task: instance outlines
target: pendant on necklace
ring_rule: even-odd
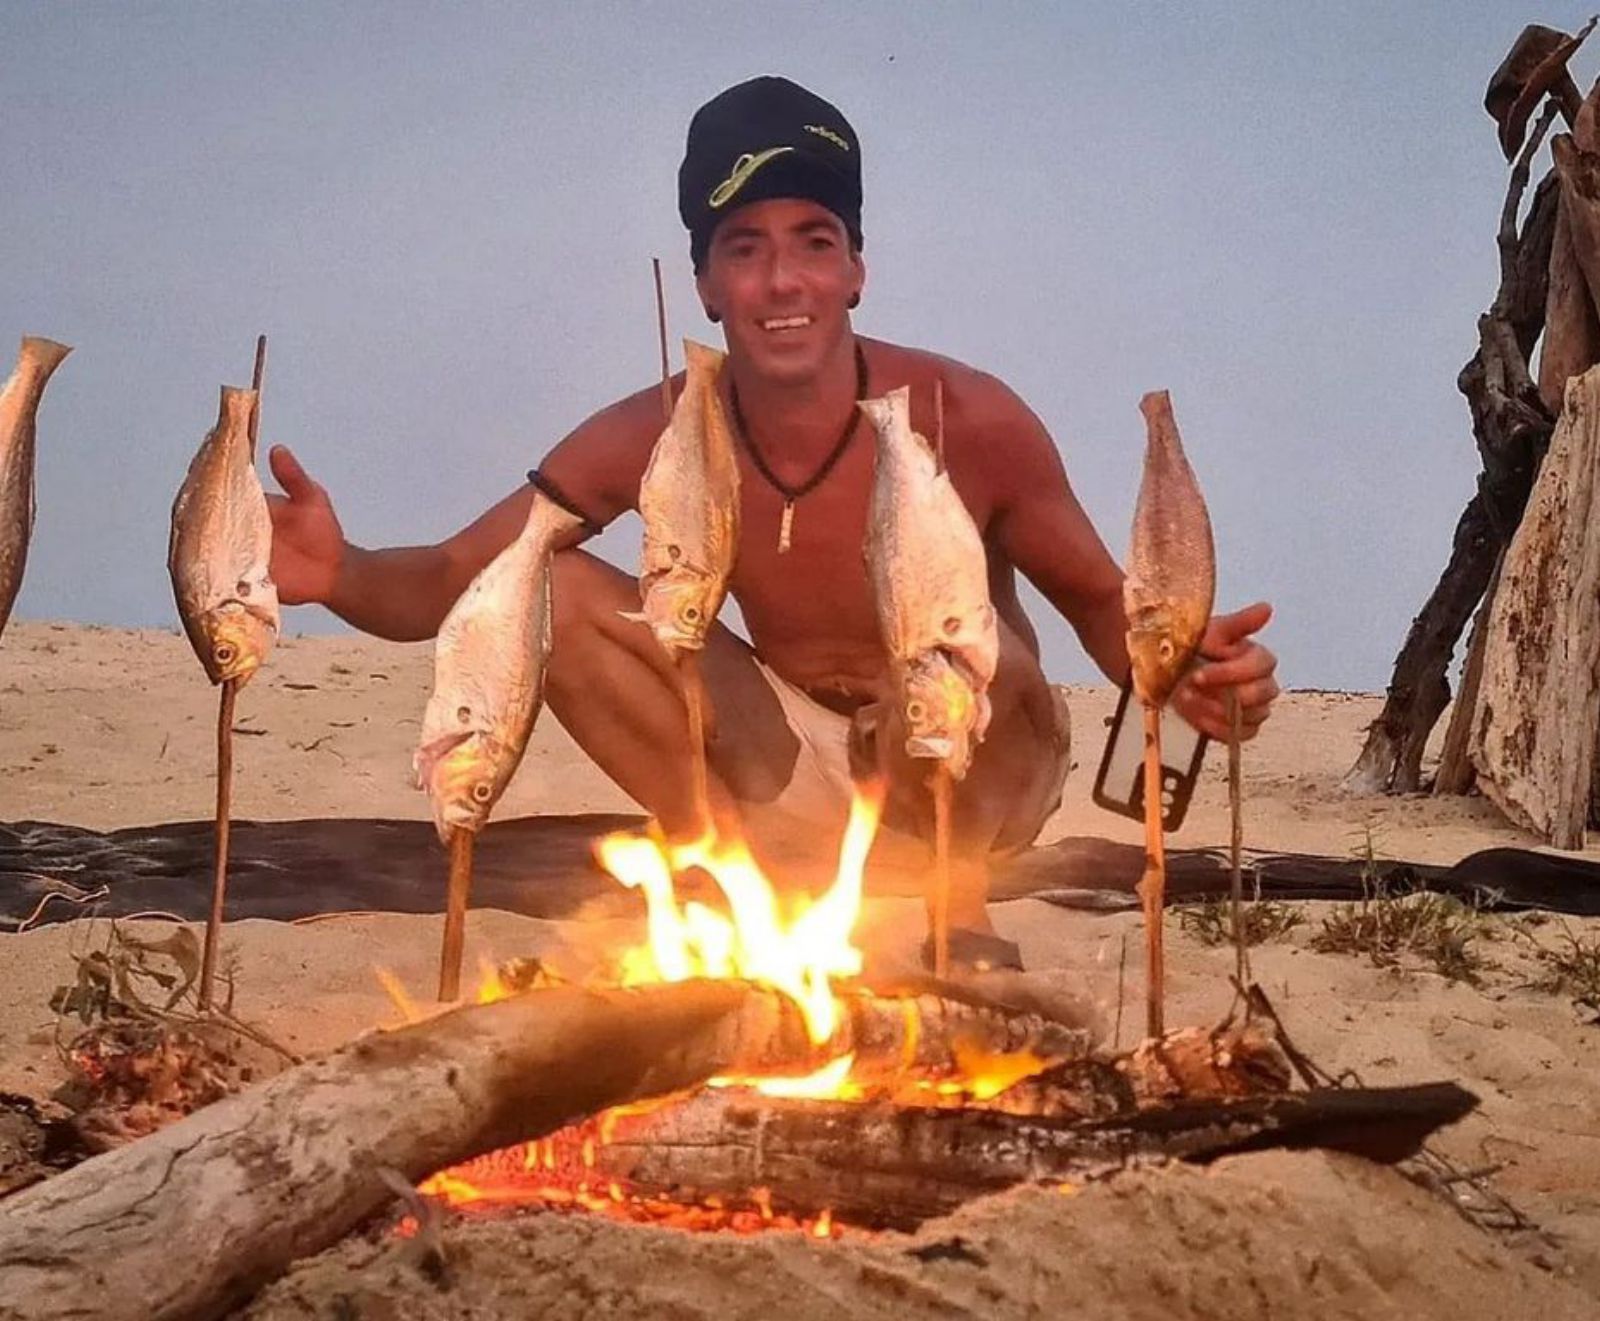
[[[794,508],[794,500],[785,500],[782,511],[779,534],[778,547],[778,554],[784,554],[790,550]]]

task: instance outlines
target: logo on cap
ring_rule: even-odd
[[[781,145],[756,153],[745,153],[736,160],[730,175],[715,187],[708,196],[708,205],[714,209],[721,208],[735,196],[756,170],[775,157],[794,150],[793,146]]]
[[[850,149],[848,143],[841,135],[826,126],[815,124],[808,124],[803,126],[806,131],[821,137],[831,142],[847,153]]]

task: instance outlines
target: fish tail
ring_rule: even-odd
[[[714,378],[721,369],[725,357],[724,353],[711,347],[686,338],[683,343],[686,371],[691,381],[699,377]]]
[[[54,371],[72,351],[72,347],[43,337],[23,336],[17,365],[34,376],[40,388],[47,382]]]
[[[218,429],[226,431],[238,428],[241,434],[248,436],[249,426],[254,413],[258,396],[255,390],[223,385],[220,390]]]

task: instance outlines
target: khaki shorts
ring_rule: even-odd
[[[741,805],[754,830],[769,832],[791,841],[819,837],[835,838],[847,818],[853,787],[849,761],[850,718],[826,707],[756,659],[756,664],[781,705],[788,726],[801,745],[790,780],[774,801]],[[1032,785],[1017,800],[996,841],[994,853],[1003,856],[1029,847],[1059,806],[1071,762],[1070,716],[1063,688],[1050,685],[1056,725],[1048,754],[1040,759]],[[885,827],[879,836],[874,855],[906,853],[925,860],[928,843]]]

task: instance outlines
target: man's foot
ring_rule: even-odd
[[[952,927],[948,934],[948,952],[951,973],[958,975],[989,972],[1001,969],[1022,971],[1024,967],[1018,945],[990,932],[968,928]],[[936,958],[935,938],[931,933],[922,945],[921,962],[928,971],[934,970]]]

